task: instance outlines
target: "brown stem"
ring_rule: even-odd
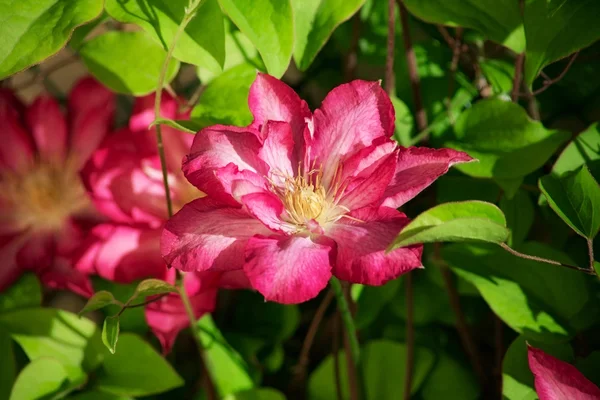
[[[518,99],[519,93],[519,89],[521,85],[522,77],[524,62],[524,53],[518,54],[515,60],[515,72],[513,80],[513,86],[511,94],[511,100],[515,103]]]
[[[440,269],[444,283],[444,285],[448,295],[451,307],[456,317],[456,328],[459,334],[461,342],[467,354],[472,365],[473,369],[478,377],[481,384],[483,386],[486,378],[477,347],[467,324],[466,319],[461,307],[459,295],[453,282],[451,273],[446,265],[440,265]]]
[[[589,267],[590,271],[595,271],[594,264],[594,254],[593,243],[593,239],[587,239],[588,254],[589,260]]]
[[[558,82],[564,77],[571,67],[579,54],[579,52],[575,52],[561,73],[556,77],[552,79],[546,80],[544,81],[544,85],[540,88],[530,93],[534,96],[546,91],[549,87]]]
[[[441,25],[436,26],[439,32],[450,48],[454,48],[455,46],[455,40],[450,34],[445,26]]]
[[[453,96],[455,79],[456,74],[461,53],[462,41],[463,28],[459,27],[456,30],[456,36],[453,40],[453,55],[449,71],[448,80],[448,93],[445,102],[449,119],[452,119],[451,104],[451,100]]]
[[[170,293],[163,293],[150,300],[148,300],[144,302],[132,305],[127,305],[123,307],[124,309],[131,308],[143,307],[150,304],[155,302],[161,299],[169,294]]]
[[[398,0],[398,4],[400,12],[400,16],[402,27],[402,33],[404,46],[412,92],[413,100],[415,108],[416,119],[418,131],[424,131],[427,127],[427,116],[423,105],[420,88],[420,80],[418,72],[418,67],[414,50],[411,39],[408,18],[408,13],[404,5],[401,0]]]
[[[389,96],[392,92],[395,83],[394,80],[394,72],[393,68],[394,64],[395,36],[395,0],[388,0],[388,27],[387,48],[387,52],[385,68],[385,90]]]
[[[332,349],[334,361],[334,377],[336,390],[337,400],[343,400],[343,395],[341,386],[340,369],[339,359],[340,337],[340,333],[341,317],[339,311],[337,311],[333,321],[333,332]]]
[[[413,293],[412,274],[408,272],[405,276],[406,304],[407,309],[406,318],[406,363],[404,381],[404,385],[403,400],[410,400],[410,395],[412,386],[414,359],[414,312],[414,298]]]
[[[44,81],[47,78],[53,73],[79,60],[76,54],[70,57],[62,60],[42,71],[33,75],[30,79],[18,85],[16,85],[11,89],[18,91],[25,89],[36,83]]]
[[[583,268],[562,263],[561,262],[544,258],[521,253],[511,248],[505,243],[498,244],[505,250],[514,255],[521,258],[539,262],[555,265],[575,270],[591,275],[596,275],[595,271],[585,268]]]
[[[295,369],[296,376],[302,377],[306,376],[306,372],[309,362],[309,357],[310,351],[319,327],[327,309],[331,303],[334,297],[334,293],[331,289],[323,299],[320,304],[314,315],[303,343],[298,363]]]
[[[196,89],[188,101],[183,106],[180,111],[182,112],[186,112],[195,106],[200,98],[200,97],[204,91],[206,89],[207,85],[201,84]]]
[[[350,81],[354,79],[356,75],[358,42],[360,38],[361,22],[359,13],[357,12],[352,19],[352,35],[350,43],[349,50],[346,56],[344,66],[344,75],[345,81]]]

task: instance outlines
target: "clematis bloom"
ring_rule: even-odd
[[[156,278],[175,284],[175,270],[168,270],[160,254],[160,236],[163,225],[167,219],[167,209],[160,161],[157,150],[154,132],[147,128],[154,119],[154,94],[136,99],[131,118],[127,127],[109,136],[94,154],[84,170],[84,180],[94,203],[107,220],[94,227],[80,248],[75,261],[76,268],[86,274],[93,274],[118,283],[128,283],[147,278]],[[161,343],[164,354],[169,352],[179,332],[190,324],[179,294],[169,294],[146,306],[145,311],[146,321]],[[165,126],[163,132],[171,197],[176,210],[188,201],[203,195],[187,182],[180,168],[182,159],[189,149],[193,136]],[[248,286],[247,281],[243,275],[216,273],[194,273],[184,274],[184,285],[197,318],[215,309],[217,287],[235,288]],[[176,100],[165,93],[161,106],[161,113],[164,117],[182,119],[188,115],[179,113]]]
[[[190,202],[168,221],[163,232],[161,245],[163,257],[171,266],[184,271],[204,271],[243,270],[253,286],[268,300],[284,303],[299,303],[315,297],[327,284],[332,275],[346,281],[379,286],[410,270],[421,267],[422,246],[417,245],[386,252],[386,247],[410,220],[396,209],[415,196],[455,164],[473,160],[467,154],[449,149],[400,148],[390,139],[394,128],[394,111],[389,98],[377,82],[355,81],[337,87],[328,94],[320,108],[313,113],[291,88],[269,75],[259,74],[249,91],[249,106],[255,120],[249,127],[211,126],[198,132],[182,167],[187,179],[208,196]]]
[[[86,78],[79,82],[70,93],[68,101],[68,114],[66,119],[57,100],[45,95],[38,97],[29,107],[25,107],[13,94],[7,91],[0,91],[0,131],[3,143],[0,147],[0,256],[3,264],[0,270],[0,290],[6,288],[25,270],[34,270],[46,285],[57,288],[67,288],[83,295],[91,295],[91,287],[88,280],[69,265],[65,258],[75,247],[81,235],[81,223],[93,218],[94,211],[80,179],[80,170],[111,127],[114,108],[113,95],[92,79]]]
[[[596,400],[600,399],[600,388],[590,381],[572,365],[558,359],[534,347],[528,346],[528,358],[530,368],[535,378],[535,388],[540,400]]]

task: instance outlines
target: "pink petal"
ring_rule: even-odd
[[[246,195],[252,193],[261,193],[266,192],[268,183],[264,177],[254,172],[247,170],[239,170],[237,166],[233,163],[231,163],[226,166],[218,169],[214,173],[216,178],[222,186],[225,193],[232,196],[237,202],[241,202],[241,198]]]
[[[244,269],[253,287],[265,296],[265,300],[286,304],[300,303],[316,297],[321,290],[325,288],[331,276],[331,267],[330,256],[334,251],[330,242],[316,243],[307,237],[293,236],[276,236],[272,237],[256,236],[249,239],[245,250],[246,260]]]
[[[259,152],[259,156],[270,168],[270,178],[276,182],[280,182],[283,178],[294,176],[294,172],[299,161],[294,153],[294,141],[292,135],[291,124],[284,122],[277,122],[269,121],[264,125],[263,130],[264,141],[263,146]]]
[[[247,170],[265,175],[269,168],[258,156],[261,147],[261,143],[256,133],[245,128],[229,127],[216,125],[203,130],[196,135],[190,152],[183,164],[183,170],[189,182],[210,196],[232,205],[238,204],[227,192],[227,190],[215,176],[215,171],[232,163],[236,165],[239,170]]]
[[[354,210],[368,206],[380,201],[390,182],[394,174],[397,161],[397,153],[393,152],[378,159],[355,176],[348,178],[344,184],[345,189],[343,195],[340,199],[339,204],[350,210]]]
[[[327,236],[335,240],[337,244],[337,260],[332,273],[340,279],[351,282],[379,286],[413,269],[422,267],[421,261],[422,245],[413,246],[402,248],[386,253],[386,249],[400,231],[409,221],[405,215],[393,209],[385,207],[378,208],[364,208],[348,214],[352,219],[343,218],[327,231]]]
[[[71,291],[84,297],[91,297],[94,292],[88,276],[75,269],[64,259],[57,259],[55,263],[50,267],[38,272],[38,275],[43,285],[55,289]]]
[[[81,81],[75,86],[70,95],[69,102],[69,114],[71,125],[70,150],[75,162],[75,166],[81,168],[100,144],[113,125],[113,116],[115,107],[114,100],[114,95],[89,77]]]
[[[106,223],[94,227],[74,258],[74,264],[76,269],[87,274],[96,274],[106,279],[121,283],[130,283],[136,280],[147,278],[162,278],[166,271],[166,265],[160,255],[160,229],[139,228],[139,227]]]
[[[9,236],[0,237],[0,258],[2,261],[2,266],[0,269],[0,293],[6,289],[16,281],[21,276],[23,269],[17,261],[17,255],[27,239],[25,235],[13,235]]]
[[[310,146],[310,155],[316,166],[321,166],[324,172],[323,182],[328,186],[339,165],[352,154],[370,145],[378,138],[391,136],[394,128],[394,110],[388,96],[380,86],[378,82],[371,82],[357,80],[338,86],[327,95],[320,108],[314,112],[314,136]]]
[[[269,192],[265,192],[263,193],[253,193],[245,195],[241,199],[243,204],[245,205],[250,214],[259,220],[267,227],[275,232],[284,233],[293,233],[295,229],[293,226],[283,221],[281,217],[285,210],[284,206],[280,199],[275,195]]]
[[[267,121],[281,121],[289,123],[293,134],[293,141],[296,145],[295,155],[302,158],[301,149],[304,145],[304,140],[303,136],[305,121],[312,118],[311,113],[305,101],[301,100],[294,90],[281,81],[267,74],[259,73],[256,79],[250,88],[249,97],[249,107],[254,117],[251,127],[259,131],[266,125]]]
[[[269,234],[270,232],[261,222],[255,219],[245,211],[239,208],[231,208],[208,197],[195,200],[186,205],[167,222],[163,231],[161,241],[161,252],[167,263],[173,267],[185,271],[230,270],[240,269],[244,261],[243,251],[248,239],[256,234]]]
[[[37,232],[31,232],[27,235],[27,239],[17,254],[17,262],[23,267],[37,272],[49,267],[53,264],[56,254],[56,242],[54,232],[48,232],[41,231]]]
[[[66,155],[67,137],[67,127],[65,118],[57,101],[48,96],[39,96],[27,110],[26,119],[30,130],[36,143],[38,151],[44,160],[62,161]]]
[[[591,382],[580,372],[572,365],[558,359],[538,349],[528,346],[528,358],[530,368],[535,378],[535,387],[540,400],[596,400],[600,399],[600,388]]]
[[[413,198],[432,183],[440,176],[446,173],[451,166],[458,163],[470,162],[474,160],[466,153],[450,149],[435,149],[411,147],[409,148],[401,148],[394,176],[384,195],[383,205],[388,207],[397,208],[401,206]]]
[[[240,270],[224,271],[219,273],[218,282],[218,287],[226,289],[251,289],[252,287],[250,282],[247,276],[241,268]]]
[[[146,320],[150,328],[160,341],[163,350],[163,354],[168,354],[172,347],[179,332],[189,326],[190,322],[180,297],[176,294],[170,294],[146,306],[145,311]],[[217,289],[213,287],[206,287],[202,283],[202,274],[188,273],[184,275],[184,284],[192,306],[196,320],[206,313],[212,312],[215,309]]]
[[[22,170],[32,163],[34,153],[32,140],[28,133],[23,127],[19,113],[12,96],[4,92],[0,92],[5,94],[0,97],[0,137],[2,141],[0,148],[0,167],[7,167],[16,170]]]

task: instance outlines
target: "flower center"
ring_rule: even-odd
[[[284,205],[286,213],[283,217],[288,222],[296,226],[299,231],[307,230],[313,232],[319,232],[328,223],[338,220],[347,210],[342,207],[337,205],[331,194],[322,184],[322,170],[315,170],[305,173],[299,168],[298,176],[293,177],[277,174],[278,185],[271,180],[271,191],[279,197]]]
[[[78,174],[76,170],[68,165],[57,165],[39,162],[27,171],[19,173],[8,171],[0,171],[0,201],[4,210],[2,220],[10,220],[16,222],[21,226],[53,230],[61,228],[67,218],[87,208],[90,203]]]

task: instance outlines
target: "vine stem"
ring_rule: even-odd
[[[593,267],[593,259],[591,262],[592,269],[583,268],[567,264],[562,263],[558,261],[553,260],[521,253],[513,249],[504,243],[498,244],[505,250],[514,255],[521,258],[553,265],[560,266],[578,271],[583,272],[590,275],[597,275]],[[593,258],[593,252],[592,255]]]
[[[165,81],[168,67],[173,55],[174,50],[178,41],[189,23],[194,17],[197,11],[204,0],[190,0],[187,7],[183,18],[177,30],[169,47],[159,75],[155,96],[154,110],[155,116],[155,120],[161,119],[161,106],[162,92],[165,86]],[[156,124],[156,133],[157,149],[160,161],[168,213],[169,218],[173,215],[173,211],[171,195],[169,187],[167,166],[161,128],[161,124]],[[204,359],[204,356],[202,343],[198,335],[194,333],[193,336],[197,344],[201,363],[204,371],[206,391],[207,396],[209,400],[216,399],[215,389],[210,376],[210,372]],[[190,299],[185,289],[184,279],[180,279],[181,283],[179,289],[179,294],[192,328],[196,325],[197,319],[193,310]]]
[[[593,241],[592,239],[587,239],[588,254],[589,260],[589,267],[590,271],[595,272],[594,264],[595,258],[594,256]]]
[[[339,311],[347,333],[350,347],[350,352],[355,365],[358,366],[360,357],[360,348],[352,315],[347,301],[343,292],[342,286],[340,282],[336,277],[331,277],[330,284],[334,292],[338,306]]]
[[[156,90],[154,108],[155,120],[161,118],[160,110],[161,106],[162,92],[164,88],[166,75],[174,50],[179,39],[183,33],[186,27],[194,17],[198,8],[202,4],[203,0],[190,0],[189,4],[185,11],[185,14],[177,30],[169,47],[163,64],[160,72]],[[160,160],[166,199],[168,215],[169,219],[173,215],[173,211],[171,195],[169,187],[167,167],[162,135],[161,125],[156,123],[156,135],[157,147]]]

